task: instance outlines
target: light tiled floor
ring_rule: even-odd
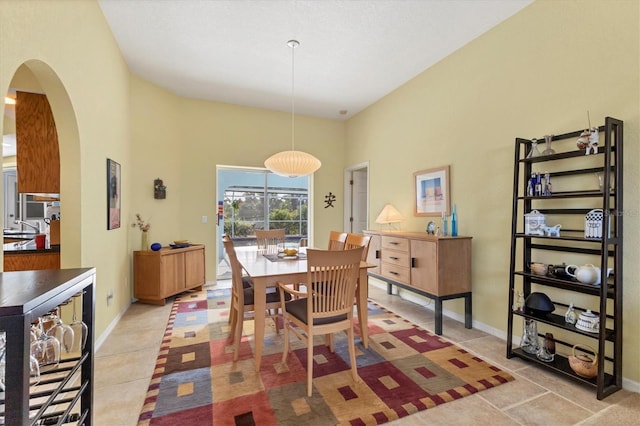
[[[459,322],[445,318],[443,324],[443,336],[484,359],[510,372],[517,380],[404,418],[388,424],[393,425],[476,425],[480,424],[503,425],[637,425],[640,418],[640,394],[622,390],[601,401],[596,400],[594,389],[584,387],[520,360],[505,358],[505,341],[478,330],[468,330]],[[130,307],[95,355],[95,409],[94,424],[116,426],[136,425],[141,410],[171,307],[171,299],[164,307],[135,303]],[[395,296],[386,295],[386,291],[374,285],[370,285],[370,299],[427,329],[433,330],[433,312],[421,306]],[[221,281],[213,285],[219,287],[229,287],[229,281]]]

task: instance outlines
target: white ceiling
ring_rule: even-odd
[[[286,45],[289,39],[299,40],[300,45],[295,51],[295,112],[301,114],[338,119],[351,117],[483,33],[528,5],[531,0],[238,0],[98,0],[125,59],[133,73],[181,96],[283,111],[291,111],[292,67],[291,49]]]
[[[351,117],[480,35],[530,4],[532,0],[129,0],[98,0],[103,12],[126,61],[133,73],[174,93],[186,97],[290,112],[292,97],[292,53],[286,42],[295,38],[301,44],[295,51],[295,112],[299,114],[338,119]],[[15,135],[3,135],[3,156],[15,155]],[[13,109],[7,106],[6,113],[11,114]]]

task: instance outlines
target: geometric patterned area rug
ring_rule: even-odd
[[[139,421],[139,425],[345,425],[371,425],[380,424],[446,403],[513,380],[513,376],[436,335],[369,301],[369,348],[365,350],[357,336],[356,348],[359,383],[355,383],[351,375],[345,333],[335,333],[334,338],[335,353],[330,353],[322,336],[315,342],[313,392],[311,399],[306,396],[306,347],[292,335],[292,352],[285,367],[281,363],[283,336],[270,319],[266,321],[265,341],[260,372],[255,372],[253,358],[253,320],[245,321],[238,362],[233,363],[233,352],[228,340],[228,318],[230,290],[205,290],[198,292],[186,293],[175,300]]]

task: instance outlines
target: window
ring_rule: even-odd
[[[232,168],[218,167],[218,199],[223,205],[223,216],[218,226],[219,232],[229,234],[234,240],[234,245],[238,247],[255,245],[255,229],[286,229],[287,241],[297,242],[302,238],[308,238],[309,230],[308,216],[309,206],[309,177],[289,178],[276,175],[266,170]],[[225,268],[224,251],[220,243],[219,249],[218,279]],[[221,234],[217,240],[221,242]]]

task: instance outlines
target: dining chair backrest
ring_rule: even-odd
[[[348,233],[345,241],[344,250],[351,249],[359,247],[363,247],[362,257],[361,260],[366,261],[368,253],[369,245],[371,237],[359,234]]]
[[[330,232],[328,247],[328,250],[343,250],[344,248],[345,241],[347,237],[347,232],[331,231]]]
[[[244,306],[244,292],[242,279],[243,273],[243,268],[237,257],[233,241],[229,235],[225,234],[223,237],[223,242],[224,248],[229,260],[231,268],[232,282],[232,298],[235,299],[240,306]]]
[[[267,253],[278,253],[278,247],[281,246],[284,248],[285,238],[285,229],[271,229],[269,230],[257,230],[255,231],[258,249],[259,251]]]
[[[307,282],[313,283],[313,289],[307,299],[307,325],[316,324],[318,319],[333,322],[328,320],[330,318],[334,319],[346,314],[349,319],[353,312],[353,304],[359,272],[360,263],[363,247],[350,250],[336,251],[307,249]]]

